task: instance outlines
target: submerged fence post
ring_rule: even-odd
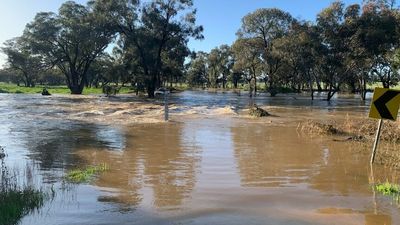
[[[373,147],[373,149],[371,157],[370,164],[373,164],[374,162],[377,149],[379,142],[379,140],[380,136],[383,123],[383,119],[380,119],[378,124],[378,128],[376,134],[375,141]]]

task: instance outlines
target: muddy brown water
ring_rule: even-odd
[[[16,167],[22,167],[27,163],[34,163],[36,169],[35,173],[46,185],[54,185],[57,197],[38,212],[24,217],[20,224],[183,224],[346,224],[351,225],[400,224],[400,208],[391,199],[374,192],[370,183],[388,180],[398,182],[398,172],[377,165],[372,174],[368,164],[370,149],[369,145],[333,141],[331,137],[313,137],[298,131],[298,123],[305,120],[318,118],[323,120],[366,117],[370,102],[360,102],[356,96],[340,96],[330,103],[318,100],[311,103],[306,96],[287,95],[276,98],[257,96],[256,103],[267,108],[275,117],[256,119],[245,117],[243,111],[248,104],[248,97],[230,93],[185,92],[171,96],[171,122],[162,124],[162,100],[147,102],[128,95],[109,99],[97,96],[83,97],[57,96],[46,98],[36,95],[0,95],[0,143],[7,151],[7,164]],[[62,177],[68,169],[107,163],[111,168],[89,184],[73,185],[63,184]]]

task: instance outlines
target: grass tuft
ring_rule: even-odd
[[[17,169],[9,170],[5,163],[5,156],[4,150],[0,145],[0,152],[2,157],[0,157],[0,225],[11,225],[16,224],[25,216],[31,213],[39,211],[47,201],[53,199],[55,196],[55,192],[52,188],[51,191],[45,191],[41,188],[39,189],[35,188],[33,184],[28,184],[32,178],[27,174],[32,174],[32,169],[28,164],[25,170],[30,172],[27,172],[26,177],[21,177]],[[22,180],[18,179],[22,178]]]
[[[39,210],[51,196],[43,191],[41,190],[35,190],[31,187],[26,187],[22,189],[16,189],[4,191],[0,192],[0,225],[17,224],[20,219],[29,214]]]
[[[335,122],[328,122],[324,123],[310,120],[305,123],[302,124],[302,131],[306,131],[308,133],[322,135],[340,135],[345,133],[343,130],[339,129]]]
[[[388,181],[382,184],[379,184],[375,185],[376,190],[382,194],[385,195],[396,195],[400,194],[400,187],[399,185],[390,183]]]
[[[89,182],[97,175],[101,173],[109,170],[109,166],[106,164],[100,164],[102,165],[94,166],[89,166],[84,169],[74,169],[66,173],[65,179],[69,182],[76,183],[85,183]]]

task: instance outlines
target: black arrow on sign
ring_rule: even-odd
[[[390,112],[386,105],[389,101],[396,97],[400,92],[398,91],[389,90],[386,92],[374,102],[374,104],[382,118],[388,119],[395,120],[393,116]]]

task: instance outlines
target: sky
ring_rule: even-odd
[[[201,41],[193,40],[189,41],[189,49],[199,51],[207,51],[215,47],[224,44],[232,44],[236,38],[236,33],[241,25],[241,19],[246,15],[254,11],[259,8],[270,8],[274,7],[289,12],[293,17],[305,20],[315,21],[316,15],[324,8],[330,5],[333,0],[194,0],[195,7],[197,8],[197,23],[203,26],[205,39]],[[0,46],[7,40],[22,35],[25,25],[32,21],[37,12],[46,11],[51,11],[56,12],[64,0],[0,0]],[[344,0],[343,2],[347,5],[355,3],[361,3],[363,0]],[[4,63],[6,59],[4,55],[0,53],[0,69]],[[84,4],[87,0],[74,0],[79,3]]]

